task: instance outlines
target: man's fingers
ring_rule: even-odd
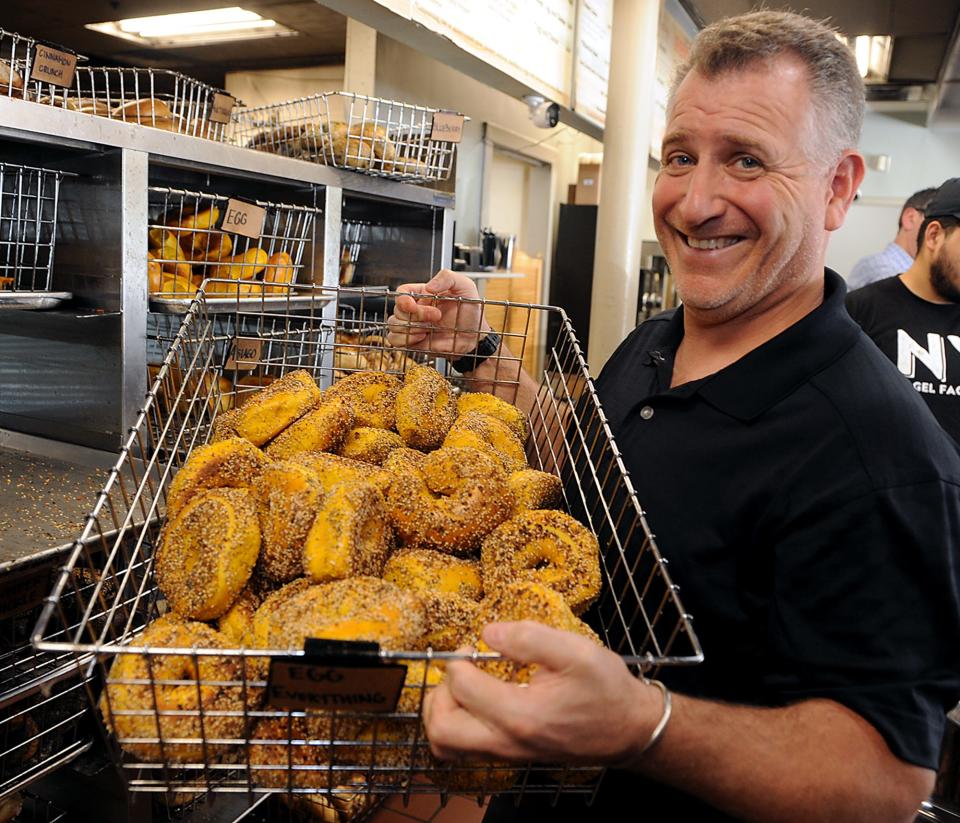
[[[505,682],[464,661],[448,663],[446,681],[449,692],[458,705],[489,727],[512,737],[523,734],[524,721],[537,712],[529,704],[528,691],[514,683]]]
[[[516,756],[510,741],[496,729],[471,714],[459,704],[453,696],[446,681],[433,689],[425,696],[423,713],[425,729],[434,755],[443,760],[459,760],[463,755],[482,756],[492,755],[503,757]]]
[[[483,632],[483,639],[492,649],[517,662],[525,664],[537,663],[555,671],[561,671],[570,667],[597,648],[593,642],[580,635],[555,629],[532,621],[489,624]]]
[[[442,314],[439,308],[424,302],[433,298],[415,298],[408,294],[397,294],[394,310],[394,316],[403,321],[437,323],[442,319]]]

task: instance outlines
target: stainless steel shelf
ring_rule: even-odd
[[[0,100],[0,136],[71,147],[93,149],[107,147],[145,152],[153,159],[198,170],[229,171],[283,181],[292,181],[341,188],[345,192],[389,200],[453,209],[454,196],[450,193],[369,176],[358,173],[157,129],[9,98],[3,96]]]

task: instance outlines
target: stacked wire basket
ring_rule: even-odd
[[[254,305],[236,301],[232,316],[210,306],[203,288],[187,311],[137,421],[38,622],[33,642],[46,653],[73,656],[85,672],[93,705],[101,698],[98,685],[234,689],[246,695],[264,690],[263,665],[279,659],[311,661],[304,648],[248,649],[171,648],[143,646],[140,633],[168,608],[154,580],[153,561],[163,527],[169,483],[191,454],[210,439],[212,426],[223,408],[221,379],[227,377],[239,396],[295,369],[307,369],[322,389],[351,372],[376,369],[400,375],[414,363],[431,363],[456,385],[471,388],[431,346],[403,350],[385,346],[385,324],[395,293],[311,285],[312,307],[265,315]],[[441,792],[535,794],[577,793],[589,798],[597,788],[600,769],[538,764],[452,764],[431,760],[421,723],[423,698],[434,683],[413,683],[416,704],[404,712],[369,713],[339,710],[327,735],[302,734],[305,712],[258,704],[223,712],[200,708],[173,710],[153,706],[125,711],[146,720],[142,737],[117,739],[104,727],[115,760],[130,791],[181,796],[208,793],[247,793],[252,804],[265,793],[278,792],[290,798],[317,794],[365,809],[381,795]],[[559,333],[543,347],[527,449],[531,466],[559,473],[566,507],[595,533],[600,543],[603,587],[593,623],[605,642],[638,673],[700,662],[701,649],[645,519],[605,419],[572,328],[562,311],[549,307],[488,301],[483,305],[489,318],[503,318],[499,329],[514,355],[504,358],[493,388],[509,400],[517,395],[517,366],[535,339],[507,331],[506,317],[559,314]],[[455,657],[456,653],[417,649],[390,652],[363,646],[325,653],[378,663],[413,663]],[[145,655],[147,679],[109,680],[111,661],[118,655]],[[244,734],[222,739],[201,732],[219,714],[242,715]],[[232,661],[238,679],[213,682],[195,678],[210,656]],[[194,718],[195,737],[163,737],[159,720],[166,715]],[[258,740],[249,730],[266,717],[287,730],[282,739]],[[188,660],[195,675],[176,681],[159,674],[162,665]],[[74,569],[90,566],[99,554],[102,573],[92,587],[79,585]],[[273,759],[251,763],[251,747],[269,746]],[[340,320],[339,302],[349,302],[354,320]],[[152,754],[138,759],[123,751],[132,745]],[[194,752],[188,759],[170,756],[173,747]],[[240,342],[253,345],[242,359],[236,356]],[[398,739],[396,725],[410,731]],[[476,335],[477,327],[456,331]]]
[[[51,556],[44,559],[25,561],[3,571],[0,581],[0,702],[0,800],[10,797],[32,783],[73,760],[92,746],[94,730],[86,691],[79,673],[77,656],[69,653],[36,651],[30,644],[30,633],[40,614],[44,601],[43,591],[51,584],[56,557]],[[78,589],[89,591],[96,574],[91,567],[75,566]],[[65,610],[80,619],[72,593],[64,602]]]
[[[436,109],[345,92],[330,92],[264,106],[235,110],[232,141],[239,146],[402,181],[417,182],[442,181],[450,178],[457,142],[434,138],[434,117],[442,112]]]
[[[33,307],[30,303],[51,299],[60,187],[66,173],[58,170],[5,163],[0,163],[0,309],[7,307]]]
[[[151,68],[86,66],[82,57],[69,88],[30,79],[37,41],[0,28],[0,96],[13,97],[70,110],[223,142],[229,130],[229,117],[223,118],[226,122],[217,122],[213,115],[215,98],[224,91],[174,71]]]

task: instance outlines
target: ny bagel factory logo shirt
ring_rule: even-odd
[[[944,429],[960,443],[960,304],[942,304],[932,303],[917,296],[906,287],[897,275],[850,292],[846,301],[850,314],[921,395]]]

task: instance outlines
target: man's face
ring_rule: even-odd
[[[759,314],[780,302],[821,273],[826,242],[825,215],[833,169],[810,161],[818,143],[812,137],[812,103],[804,66],[792,58],[782,57],[710,79],[691,71],[678,88],[665,133],[661,169],[654,189],[653,208],[656,231],[687,310],[696,312],[703,322],[720,323],[748,313]]]
[[[930,263],[930,273],[931,285],[940,297],[950,302],[960,303],[960,226],[948,233]]]

